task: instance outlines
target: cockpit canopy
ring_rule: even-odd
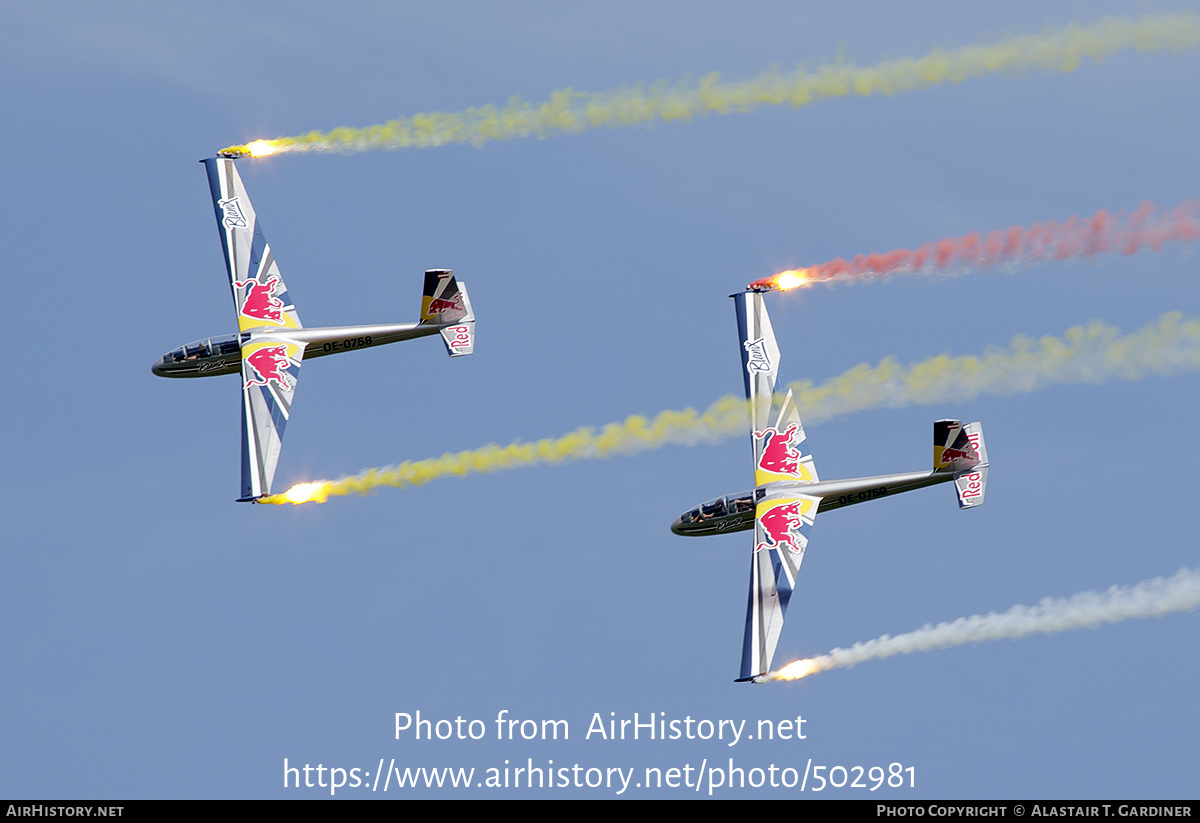
[[[232,334],[221,337],[199,340],[164,355],[163,361],[167,364],[199,360],[207,357],[229,355],[240,355],[240,343],[238,334]]]
[[[688,525],[721,518],[731,515],[740,515],[755,509],[753,490],[750,490],[717,498],[707,502],[680,516],[681,525]]]
[[[241,335],[234,334],[198,340],[167,353],[152,366],[152,370],[156,375],[172,377],[192,377],[234,373],[241,370]]]

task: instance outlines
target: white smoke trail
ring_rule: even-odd
[[[975,615],[936,625],[927,625],[915,631],[893,637],[888,635],[854,645],[848,649],[836,648],[824,655],[796,661],[763,677],[762,681],[796,679],[822,671],[853,666],[865,661],[1000,639],[1018,639],[1035,633],[1050,634],[1081,629],[1091,629],[1133,618],[1161,617],[1169,613],[1191,611],[1200,606],[1200,573],[1187,569],[1182,569],[1171,578],[1158,577],[1127,587],[1114,586],[1104,592],[1085,591],[1063,599],[1046,598],[1034,606],[1017,605],[1002,614]]]

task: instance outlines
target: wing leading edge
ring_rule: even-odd
[[[745,386],[751,419],[756,489],[755,533],[741,667],[739,680],[751,680],[769,671],[795,582],[808,542],[808,535],[821,501],[820,497],[804,495],[802,484],[819,480],[811,457],[800,449],[806,435],[791,390],[787,393],[773,421],[771,413],[780,355],[761,292],[748,292],[733,295],[736,307]]]

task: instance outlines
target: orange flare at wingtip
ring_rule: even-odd
[[[295,484],[285,492],[260,498],[259,502],[274,505],[282,505],[287,503],[298,504],[313,502],[322,503],[326,501],[329,495],[329,481],[316,481],[312,482]]]
[[[796,680],[819,672],[824,669],[818,658],[797,660],[763,677],[763,681],[782,680]]]
[[[276,151],[277,147],[273,142],[266,140],[257,140],[247,144],[246,148],[250,151],[252,156],[259,157],[270,155]]]
[[[277,140],[267,140],[259,139],[246,144],[231,145],[222,149],[217,153],[219,157],[232,158],[249,157],[264,157],[280,151],[284,146]]]
[[[813,284],[810,275],[811,269],[805,268],[781,271],[769,277],[760,279],[749,284],[748,289],[776,289],[784,291],[799,287],[809,287]]]

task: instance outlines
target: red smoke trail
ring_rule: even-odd
[[[820,282],[851,280],[900,274],[948,272],[1007,264],[1028,264],[1049,259],[1060,260],[1108,253],[1132,255],[1148,247],[1156,251],[1169,242],[1190,242],[1200,237],[1200,201],[1184,201],[1169,212],[1160,212],[1157,206],[1147,201],[1131,214],[1118,213],[1114,216],[1104,209],[1087,218],[1071,217],[1061,224],[1052,220],[1025,228],[1016,226],[984,235],[977,233],[927,243],[915,250],[903,249],[857,256],[851,261],[840,258],[807,268],[780,272],[749,284],[749,288],[784,289]]]

